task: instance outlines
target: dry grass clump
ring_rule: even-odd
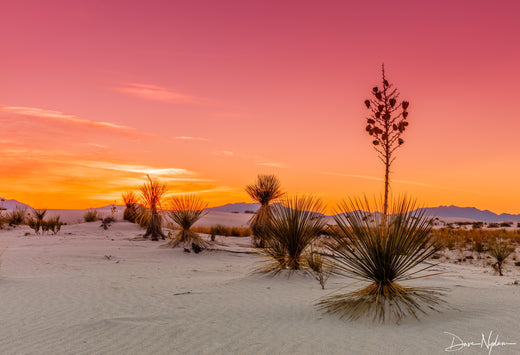
[[[375,212],[381,210],[383,206],[376,204],[375,208],[370,205],[367,200],[352,200],[341,204],[340,209],[345,212],[334,217],[338,227],[334,236],[334,242],[326,244],[332,254],[331,258],[334,265],[334,273],[368,283],[365,287],[351,292],[323,297],[318,304],[319,308],[352,319],[356,319],[362,316],[372,316],[374,320],[384,321],[388,318],[393,318],[397,321],[406,316],[413,316],[417,318],[419,313],[426,313],[425,309],[435,309],[442,301],[442,289],[434,288],[401,286],[400,282],[432,275],[418,275],[433,266],[432,264],[421,264],[440,249],[431,236],[431,223],[422,210],[418,209],[413,201],[404,198],[394,202],[388,216]]]
[[[181,245],[185,247],[193,247],[193,244],[201,248],[206,246],[207,242],[202,239],[199,234],[192,230],[191,228],[205,213],[206,203],[200,200],[199,196],[193,195],[184,195],[182,196],[174,197],[169,202],[169,208],[168,212],[169,218],[181,228],[169,243],[174,247]]]
[[[250,221],[250,225],[253,235],[253,245],[256,247],[264,247],[267,237],[267,233],[272,215],[272,209],[270,205],[271,202],[283,196],[279,179],[274,175],[258,175],[255,183],[247,186],[245,190],[253,200],[261,204],[259,209],[252,217]]]
[[[100,216],[97,210],[93,209],[90,209],[85,213],[83,217],[85,222],[92,222],[100,220],[101,217]]]
[[[284,199],[281,203],[272,207],[272,216],[266,232],[267,236],[264,240],[264,245],[261,249],[260,254],[270,258],[256,271],[261,272],[276,274],[284,270],[294,271],[307,267],[305,255],[313,242],[320,236],[321,232],[326,224],[322,214],[324,207],[321,201],[313,197],[295,197]]]
[[[138,216],[140,212],[140,207],[138,196],[133,192],[126,192],[122,194],[122,198],[125,205],[125,209],[123,213],[123,219],[133,223],[135,223]]]
[[[7,213],[5,217],[5,221],[11,226],[21,225],[25,223],[26,219],[26,213],[27,209],[26,208],[22,208],[16,207],[15,209],[8,212]]]
[[[42,233],[48,233],[57,234],[65,223],[60,220],[60,216],[51,217],[46,220],[44,218],[47,212],[47,209],[33,209],[31,213],[31,217],[27,219],[27,223],[30,228],[34,230],[36,235],[40,234],[40,228]]]
[[[155,180],[152,180],[147,174],[148,182],[139,187],[139,195],[141,202],[145,207],[139,217],[138,223],[146,228],[146,231],[143,237],[145,238],[150,237],[152,241],[158,241],[160,237],[165,240],[165,236],[162,230],[162,201],[166,194],[168,189],[166,185],[162,184]]]
[[[314,275],[315,279],[319,282],[322,289],[325,289],[325,284],[328,279],[332,274],[333,266],[327,259],[325,259],[323,255],[317,251],[313,250],[311,245],[311,250],[305,257],[306,264],[310,268]]]
[[[215,236],[236,237],[246,237],[252,235],[251,229],[247,227],[232,227],[221,225],[215,225],[210,227],[202,226],[198,226],[190,228],[195,232],[205,234],[209,234],[213,241]]]

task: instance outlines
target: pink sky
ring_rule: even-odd
[[[402,97],[410,101],[410,125],[393,169],[393,192],[413,195],[426,205],[453,204],[520,214],[519,166],[517,161],[520,151],[517,86],[520,81],[519,3],[515,1],[470,1],[133,1],[4,1],[0,15],[0,140],[0,196],[17,199],[37,207],[82,208],[107,204],[142,183],[147,172],[169,184],[172,192],[199,191],[211,205],[250,200],[242,189],[260,173],[277,173],[288,193],[310,193],[322,197],[332,208],[339,199],[382,192],[383,169],[364,130],[366,112],[362,102],[380,79],[380,65],[384,61],[389,79],[400,89]]]

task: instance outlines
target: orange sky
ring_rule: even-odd
[[[3,3],[0,19],[0,121],[0,195],[42,208],[84,208],[106,205],[143,183],[147,173],[169,184],[171,192],[198,191],[212,205],[250,200],[242,189],[260,173],[277,173],[287,192],[317,194],[331,206],[344,197],[381,194],[383,169],[364,131],[366,112],[363,102],[380,79],[380,65],[384,61],[389,79],[400,89],[402,98],[410,101],[410,125],[392,171],[392,192],[413,195],[426,205],[452,204],[520,214],[520,166],[517,161],[520,150],[517,87],[520,80],[519,3],[515,1],[369,1],[218,1],[22,1]]]

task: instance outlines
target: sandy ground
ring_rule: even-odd
[[[318,311],[314,304],[316,299],[350,283],[349,279],[334,277],[328,280],[325,291],[311,277],[300,274],[272,278],[251,274],[252,269],[262,258],[251,253],[249,238],[217,238],[216,250],[194,254],[167,247],[164,241],[156,242],[141,239],[142,230],[128,222],[116,222],[105,232],[97,222],[64,226],[60,234],[39,236],[24,234],[31,231],[26,226],[0,232],[0,250],[7,246],[0,268],[0,353],[8,354],[441,354],[451,345],[454,334],[466,342],[480,343],[483,333],[487,341],[490,331],[502,341],[518,344],[493,347],[492,354],[520,354],[520,286],[512,284],[520,278],[519,268],[510,265],[504,277],[495,276],[486,268],[474,265],[441,264],[434,269],[445,274],[414,282],[415,284],[445,287],[449,290],[446,299],[448,305],[439,313],[432,313],[419,320],[407,319],[399,323],[374,323],[367,320],[349,321]],[[475,344],[456,353],[462,354],[489,354],[484,343],[482,348]]]

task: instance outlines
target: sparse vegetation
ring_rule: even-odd
[[[199,196],[193,195],[185,195],[181,196],[175,197],[170,200],[168,214],[171,220],[181,228],[169,243],[174,247],[181,245],[185,247],[192,247],[196,252],[194,245],[198,246],[200,248],[206,246],[207,242],[200,237],[198,233],[194,232],[191,228],[205,213],[206,203],[200,200]]]
[[[409,287],[398,284],[434,265],[421,265],[421,263],[435,254],[440,249],[432,237],[430,219],[425,216],[423,211],[415,209],[415,202],[405,199],[394,202],[391,215],[376,214],[383,206],[372,207],[366,199],[363,201],[352,200],[348,203],[344,202],[340,206],[342,213],[334,217],[337,226],[334,241],[326,244],[332,254],[335,274],[346,276],[369,283],[365,287],[348,293],[332,295],[322,298],[318,304],[319,308],[353,319],[372,314],[374,320],[383,321],[390,316],[398,320],[408,315],[418,317],[418,313],[425,313],[425,308],[435,309],[441,302],[442,290],[437,288]],[[367,218],[367,212],[373,217],[374,222]],[[413,278],[429,276],[425,275]]]
[[[21,208],[17,207],[13,210],[9,211],[6,215],[6,222],[11,226],[15,226],[20,225],[25,223],[26,219],[26,215],[27,209],[25,208]]]
[[[232,227],[220,225],[215,225],[210,227],[200,226],[190,228],[195,232],[199,233],[208,234],[211,236],[217,236],[217,235],[221,236],[230,237],[230,236],[235,237],[246,237],[252,235],[251,229],[246,227]]]
[[[162,223],[163,219],[162,214],[162,202],[168,190],[167,186],[151,179],[149,175],[147,175],[148,181],[139,188],[140,199],[145,208],[139,216],[139,225],[146,227],[146,231],[143,237],[145,238],[150,237],[152,241],[158,241],[160,238],[165,239],[166,237],[162,230]]]
[[[257,180],[254,184],[248,185],[245,190],[252,199],[262,205],[252,217],[250,221],[250,225],[253,235],[253,245],[256,247],[264,247],[268,236],[267,230],[269,226],[272,215],[271,207],[270,203],[275,200],[283,196],[280,183],[278,179],[275,175],[258,175]]]
[[[54,216],[56,217],[51,217],[46,220],[48,221],[43,221],[42,228],[43,228],[45,232],[50,232],[54,235],[60,232],[61,228],[65,223],[60,220],[60,216]]]
[[[85,222],[92,222],[100,220],[100,216],[97,210],[93,209],[91,209],[87,211],[83,217]]]
[[[287,198],[279,204],[273,206],[271,220],[266,231],[269,237],[264,239],[264,245],[261,249],[260,254],[270,258],[256,271],[276,274],[283,270],[289,270],[290,272],[301,269],[307,266],[304,257],[314,240],[319,237],[326,223],[322,214],[324,207],[320,200],[312,197],[295,197],[291,198]]]

